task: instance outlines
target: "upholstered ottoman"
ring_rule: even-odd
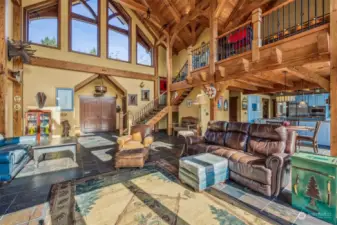
[[[216,184],[224,181],[228,179],[229,175],[228,167],[228,163],[227,159],[222,157],[207,153],[196,155],[181,158],[179,162],[179,177],[182,182],[192,187],[197,191],[201,191],[207,188]]]
[[[145,162],[148,158],[149,153],[149,149],[147,148],[139,148],[137,149],[124,150],[118,151],[115,155],[115,167],[116,169],[124,167],[137,167],[141,168],[144,166]]]

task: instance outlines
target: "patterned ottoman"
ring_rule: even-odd
[[[182,182],[192,187],[197,191],[201,191],[207,188],[216,184],[224,181],[228,179],[229,175],[228,167],[228,163],[227,159],[222,157],[207,153],[191,156],[181,158],[179,164],[179,177]]]
[[[148,158],[149,153],[149,149],[147,148],[138,148],[140,149],[121,150],[115,153],[115,167],[116,169],[128,167],[137,167],[141,168],[144,166],[145,162]]]

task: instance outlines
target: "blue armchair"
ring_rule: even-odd
[[[1,134],[0,137],[0,182],[6,182],[12,180],[18,173],[26,164],[32,157],[31,151],[31,147],[36,143],[36,136],[27,136],[8,138],[1,139]]]

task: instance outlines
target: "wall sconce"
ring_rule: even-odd
[[[141,81],[140,86],[140,88],[143,88],[145,86],[143,81],[142,83]]]

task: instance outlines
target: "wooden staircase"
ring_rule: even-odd
[[[179,90],[179,91],[172,93],[171,104],[173,105],[177,105],[179,106],[190,93],[193,89],[194,88],[189,88],[187,89]],[[178,82],[185,80],[188,73],[188,63],[186,60],[186,62],[181,69],[177,76],[173,79],[173,83]]]
[[[133,116],[133,124],[145,124],[153,126],[159,122],[162,118],[166,116],[168,112],[168,108],[166,104],[166,98],[167,92],[165,92],[162,94],[157,98],[152,101],[143,108]]]

